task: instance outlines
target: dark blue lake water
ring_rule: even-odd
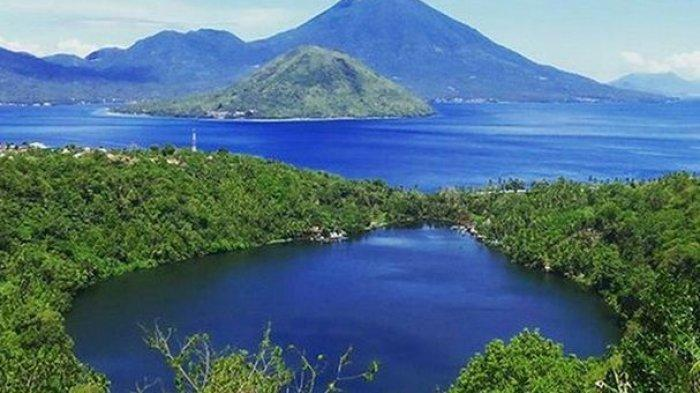
[[[439,116],[424,119],[258,123],[220,121],[118,117],[108,115],[105,110],[95,106],[39,108],[0,107],[0,141],[38,141],[53,146],[69,144],[116,147],[163,145],[189,146],[192,128],[197,130],[200,148],[206,150],[226,149],[277,159],[299,166],[328,171],[353,178],[381,178],[392,184],[431,190],[446,186],[462,185],[477,186],[499,178],[516,177],[528,180],[561,177],[583,180],[590,178],[649,178],[677,170],[700,171],[700,102],[681,102],[666,104],[511,104],[438,106]]]
[[[67,320],[67,330],[75,338],[78,356],[112,379],[114,392],[128,391],[143,377],[168,379],[170,375],[157,355],[145,348],[138,325],[158,322],[163,326],[176,326],[182,334],[209,332],[218,346],[232,345],[254,349],[267,322],[272,322],[274,340],[282,344],[296,344],[312,355],[322,353],[336,358],[351,344],[356,348],[355,364],[359,367],[375,358],[384,364],[376,382],[370,385],[347,385],[352,392],[432,392],[437,385],[446,388],[469,358],[493,338],[508,339],[525,328],[539,328],[545,335],[565,344],[565,350],[584,356],[599,355],[619,337],[614,317],[596,296],[582,291],[562,279],[519,268],[477,242],[448,230],[427,228],[381,230],[352,241],[331,245],[293,244],[267,247],[252,251],[213,256],[151,270],[132,273],[100,284],[79,295]]]

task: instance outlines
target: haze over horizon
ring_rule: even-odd
[[[700,26],[693,20],[700,12],[700,2],[676,0],[664,3],[647,1],[637,2],[633,5],[621,0],[610,1],[590,0],[565,5],[553,0],[528,0],[517,2],[426,0],[429,5],[477,29],[490,38],[539,62],[605,81],[633,72],[674,72],[688,79],[700,79],[700,46],[693,37],[700,36]],[[70,53],[83,56],[96,49],[109,46],[128,47],[136,40],[166,29],[183,31],[201,28],[211,28],[227,30],[246,40],[256,40],[295,27],[334,4],[337,0],[241,0],[234,3],[221,0],[151,0],[147,2],[132,0],[97,0],[86,4],[71,0],[3,0],[3,12],[0,16],[0,46],[14,51],[24,51],[41,56],[57,53]]]

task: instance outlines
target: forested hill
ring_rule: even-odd
[[[360,62],[344,54],[313,46],[296,49],[270,62],[252,75],[228,89],[216,94],[202,95],[182,100],[149,102],[116,109],[125,112],[133,112],[164,116],[275,119],[306,118],[351,118],[424,116],[433,113],[429,105],[402,87],[372,71]]]
[[[561,275],[599,293],[620,316],[624,327],[622,340],[605,359],[582,360],[564,356],[562,348],[531,333],[522,334],[507,345],[501,342],[492,343],[484,354],[472,359],[450,393],[488,392],[698,392],[700,388],[700,180],[684,173],[648,183],[586,185],[567,181],[537,185],[525,193],[480,193],[474,194],[444,193],[441,197],[443,215],[476,223],[476,228],[490,246],[501,250],[514,262],[528,267]]]
[[[447,191],[432,195],[392,189],[379,182],[356,182],[321,173],[297,170],[279,163],[225,153],[192,153],[171,148],[143,151],[100,151],[69,148],[61,150],[0,151],[0,320],[0,392],[104,392],[106,380],[77,361],[62,319],[76,291],[101,280],[130,270],[183,260],[197,255],[244,249],[283,239],[303,239],[341,230],[354,233],[386,223],[431,220],[473,225],[488,245],[502,251],[515,263],[563,276],[600,294],[622,318],[623,338],[604,358],[583,359],[565,355],[561,347],[533,332],[524,332],[508,344],[495,340],[482,354],[470,359],[450,392],[698,392],[700,380],[700,180],[684,173],[645,183],[582,184],[564,181],[536,184],[527,193]],[[215,386],[203,392],[235,391],[249,367],[245,357],[221,358]],[[244,380],[262,389],[271,382],[264,374],[262,379]],[[276,369],[286,375],[283,363]]]
[[[407,194],[392,190],[378,182],[351,182],[326,174],[297,170],[279,163],[224,153],[207,155],[169,149],[133,152],[106,152],[68,149],[61,151],[0,152],[0,318],[0,392],[65,392],[74,386],[92,382],[96,386],[103,385],[102,378],[88,371],[73,354],[71,341],[64,330],[62,313],[68,309],[74,292],[99,280],[133,269],[182,260],[193,256],[248,248],[281,239],[302,238],[339,229],[352,234],[377,224],[402,220],[411,216],[400,213],[408,207]]]

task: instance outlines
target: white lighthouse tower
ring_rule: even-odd
[[[197,152],[197,135],[196,130],[194,130],[192,131],[192,135],[191,148],[192,152]]]

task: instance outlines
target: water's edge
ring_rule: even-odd
[[[300,274],[313,276],[319,273],[327,282],[342,282],[343,286],[351,285],[364,287],[363,281],[368,280],[380,286],[379,292],[392,299],[396,294],[394,292],[408,291],[404,295],[407,300],[415,298],[417,301],[412,307],[420,309],[424,300],[427,303],[433,302],[436,296],[447,305],[447,309],[439,311],[434,317],[436,323],[443,321],[431,329],[425,329],[426,332],[434,331],[439,332],[442,328],[436,328],[447,323],[456,316],[460,320],[465,317],[455,313],[451,308],[464,301],[468,302],[462,306],[468,311],[475,306],[478,308],[474,317],[463,320],[462,324],[468,324],[483,318],[478,310],[480,306],[478,304],[470,306],[469,299],[454,300],[454,290],[469,290],[469,285],[454,281],[454,276],[464,274],[459,272],[464,268],[449,263],[441,269],[430,268],[425,263],[412,259],[412,255],[423,253],[426,257],[436,252],[438,256],[444,251],[436,249],[434,244],[430,244],[430,236],[437,234],[438,236],[432,240],[451,250],[444,256],[446,259],[457,259],[461,253],[463,258],[468,259],[471,252],[474,252],[482,258],[487,258],[478,264],[481,268],[494,275],[489,278],[496,282],[496,285],[501,285],[500,281],[504,280],[503,285],[508,285],[502,292],[508,296],[489,307],[509,307],[511,301],[506,299],[514,294],[508,295],[516,285],[516,293],[520,293],[526,301],[515,301],[535,316],[533,321],[540,315],[556,330],[561,323],[569,323],[572,315],[560,315],[561,320],[548,320],[547,313],[541,314],[548,307],[554,307],[554,311],[561,308],[546,298],[543,298],[545,306],[542,307],[531,300],[543,295],[547,290],[562,290],[562,286],[567,288],[559,295],[585,305],[585,310],[581,310],[581,313],[593,310],[597,307],[589,300],[593,294],[585,293],[578,286],[572,286],[570,281],[552,277],[550,278],[541,272],[536,272],[506,261],[511,266],[504,269],[501,265],[498,269],[493,268],[503,262],[497,258],[504,258],[501,254],[477,243],[472,239],[460,237],[443,227],[425,227],[418,229],[380,229],[353,237],[344,243],[320,246],[315,244],[294,242],[259,247],[250,250],[207,256],[180,263],[165,265],[157,269],[144,270],[109,280],[98,285],[111,288],[126,284],[130,291],[126,291],[121,287],[116,293],[140,292],[139,299],[150,299],[142,302],[145,310],[130,305],[131,310],[121,309],[124,304],[132,304],[127,299],[125,303],[115,299],[98,299],[98,304],[85,308],[86,297],[93,296],[102,289],[93,287],[83,292],[76,299],[77,307],[67,315],[69,333],[76,341],[76,351],[79,357],[98,370],[103,370],[104,368],[117,369],[129,368],[119,363],[118,357],[115,358],[116,364],[110,363],[109,347],[113,347],[113,344],[107,344],[104,350],[93,351],[96,343],[106,341],[93,335],[94,342],[89,339],[97,327],[105,325],[108,330],[112,324],[124,324],[119,318],[125,312],[145,317],[148,312],[163,310],[163,314],[170,315],[170,318],[180,320],[176,326],[186,331],[205,331],[214,333],[214,337],[229,334],[230,338],[223,340],[224,343],[241,342],[241,337],[245,337],[242,341],[252,347],[255,339],[258,338],[261,326],[267,321],[262,314],[272,317],[273,314],[282,315],[282,321],[273,321],[273,328],[276,326],[282,343],[298,344],[311,350],[319,350],[319,347],[334,347],[332,338],[329,342],[329,335],[333,336],[338,328],[335,319],[340,321],[340,325],[361,323],[354,328],[362,332],[367,331],[368,336],[358,336],[356,341],[345,344],[353,344],[362,351],[365,345],[369,351],[379,350],[381,354],[388,350],[383,346],[375,342],[379,338],[384,337],[384,340],[391,341],[390,336],[395,336],[397,328],[400,332],[403,328],[398,328],[389,321],[381,322],[381,325],[388,323],[393,326],[387,333],[383,333],[383,328],[380,328],[375,324],[380,321],[369,321],[370,329],[364,322],[355,321],[353,317],[342,314],[338,316],[335,312],[326,315],[318,310],[311,311],[310,308],[298,316],[301,320],[297,320],[296,317],[289,315],[289,310],[282,308],[274,303],[284,303],[285,299],[277,299],[274,294],[258,293],[258,297],[246,292],[238,293],[243,298],[234,301],[236,307],[242,315],[251,315],[243,322],[235,317],[234,320],[224,317],[224,320],[211,320],[210,312],[223,314],[228,312],[230,304],[220,304],[215,289],[207,289],[209,287],[229,288],[219,280],[233,280],[236,283],[230,290],[238,291],[240,287],[257,287],[255,281],[268,282],[271,286],[280,287],[282,292],[287,293],[288,297],[296,296],[297,290],[292,287],[312,288],[308,291],[314,293],[316,290],[313,286],[325,286],[314,279],[307,282],[305,278],[291,284],[283,274],[291,274],[293,276]],[[423,273],[414,276],[414,273],[402,279],[398,283],[410,277],[409,283],[416,282],[407,286],[402,285],[395,287],[396,284],[393,280],[402,276],[402,274],[394,278],[390,278],[388,282],[383,278],[376,281],[377,278],[372,275],[379,269],[381,271],[387,267],[382,265],[373,265],[367,268],[371,270],[361,270],[360,273],[351,269],[345,273],[350,276],[361,274],[355,280],[344,281],[335,276],[340,273],[336,269],[342,272],[349,267],[347,265],[339,265],[327,272],[321,268],[322,272],[320,273],[314,271],[325,264],[316,260],[314,256],[326,253],[340,259],[347,258],[347,252],[353,253],[352,247],[369,248],[365,251],[370,253],[353,262],[354,264],[366,263],[365,258],[370,260],[378,256],[372,253],[379,252],[383,259],[392,258],[393,255],[397,258],[411,258],[407,261],[383,262],[389,264],[391,272],[382,272],[394,277],[394,270],[403,271],[403,263],[410,265],[412,270],[414,267]],[[445,370],[432,367],[432,374],[426,375],[425,369],[421,372],[413,370],[410,360],[408,364],[403,364],[398,360],[394,360],[396,369],[392,370],[389,377],[393,383],[402,374],[404,379],[406,373],[415,374],[417,378],[430,379],[435,380],[435,375],[443,375],[440,379],[444,384],[456,376],[459,369],[471,354],[481,350],[486,342],[496,338],[507,339],[521,328],[508,330],[506,333],[485,329],[478,334],[481,336],[477,345],[469,344],[469,349],[452,350],[452,348],[431,348],[424,351],[431,352],[437,350],[438,353],[446,349],[449,354],[442,354],[439,357],[451,358],[442,362],[433,361]],[[138,286],[132,287],[134,280],[137,284],[144,280],[155,279],[151,284],[164,281],[175,280],[172,284],[181,291],[189,293],[192,290],[192,298],[188,298],[177,291],[165,290],[165,292],[144,290]],[[180,306],[199,316],[196,319],[202,324],[192,325],[192,321],[182,319],[177,310]],[[244,326],[242,329],[245,331],[238,339],[232,339],[230,333],[222,332],[223,326],[232,324],[241,330],[241,322]],[[366,309],[353,303],[345,304],[345,298],[337,301],[346,305],[339,310],[349,307],[359,315],[379,314],[370,312]],[[606,343],[593,353],[582,353],[587,356],[593,354],[601,355],[607,345],[614,344],[619,336],[619,332],[615,333],[612,342],[609,330],[607,333]],[[412,247],[411,244],[401,245],[403,235],[407,239],[419,238],[417,243],[420,246],[414,250],[404,249],[402,247]],[[431,339],[420,336],[413,339],[406,338],[405,345],[421,347],[421,342]],[[450,328],[448,336],[453,338],[449,341],[454,343],[445,347],[452,346],[461,340],[454,341],[457,337],[462,337],[460,324],[454,327],[458,330],[452,332]],[[409,317],[405,322],[417,324],[420,331],[423,324],[430,325],[432,322],[418,319],[418,315]],[[177,271],[188,271],[187,276],[196,282],[180,281],[176,273]],[[239,273],[246,277],[243,279],[239,277],[221,278],[231,274],[231,269],[242,270]],[[80,325],[84,323],[85,331],[80,332],[81,335],[87,334],[88,348],[93,348],[85,353],[86,338],[75,333],[80,331]],[[129,365],[138,369],[153,369],[154,366],[136,362],[136,365]],[[416,292],[413,286],[426,280],[431,284]],[[92,318],[103,311],[95,311],[107,308],[117,312],[110,316],[109,311],[95,319]],[[303,332],[308,326],[315,326],[314,333],[307,335],[299,332],[299,328]],[[323,296],[311,297],[316,302],[321,302],[317,307],[323,309],[324,304],[329,300],[317,300]],[[400,309],[396,311],[394,317],[397,319],[407,318]],[[311,253],[312,262],[305,262],[304,249]],[[205,291],[207,301],[198,300],[200,291]],[[201,276],[208,276],[214,270],[217,274],[210,277],[211,281],[204,281]],[[76,321],[76,313],[92,320]],[[585,341],[597,335],[594,331],[581,334],[589,337]],[[293,308],[301,306],[298,302],[288,302],[287,306]],[[143,355],[149,358],[151,362],[159,362],[154,355]],[[364,289],[369,293],[378,291],[370,285]],[[346,338],[358,333],[347,332],[339,336]],[[175,308],[166,299],[171,297],[173,302],[180,302]],[[443,277],[439,281],[431,281],[428,278],[433,276]],[[192,301],[199,306],[192,309],[186,305]],[[519,284],[513,281],[516,277],[528,282]],[[428,315],[435,313],[435,310],[427,309],[422,311]],[[230,260],[241,261],[242,265],[231,265]],[[530,319],[527,318],[514,324],[519,326]],[[143,348],[131,348],[141,353],[145,352]],[[211,310],[202,309],[215,303]],[[465,276],[464,279],[468,281],[473,280],[473,277]],[[585,343],[574,343],[574,347],[580,344],[581,346],[589,345]],[[420,356],[416,356],[414,361],[420,363]],[[411,384],[421,385],[420,381],[413,381]],[[423,297],[430,293],[437,291],[428,298]],[[388,294],[381,291],[389,290],[386,286],[392,289]],[[129,330],[128,326],[121,326],[124,331]],[[431,306],[439,309],[441,303]],[[471,295],[484,296],[484,294],[475,293]],[[266,307],[272,308],[268,315]],[[297,269],[307,263],[311,265]],[[400,297],[391,301],[402,301]],[[584,322],[581,320],[576,323],[577,326]],[[527,290],[535,293],[535,295],[528,294]],[[114,348],[114,351],[119,352],[121,348]],[[417,334],[414,332],[408,333],[408,336]],[[96,362],[90,362],[90,357],[96,360]],[[247,261],[246,258],[253,258],[253,261]],[[395,240],[392,234],[398,234]],[[488,314],[495,311],[483,311]],[[395,350],[389,350],[390,356]],[[485,263],[495,262],[490,266]],[[123,386],[119,381],[116,386]],[[484,277],[478,281],[488,280]],[[273,259],[265,259],[265,255]],[[247,305],[243,300],[250,301]],[[379,251],[372,247],[379,247]],[[361,276],[368,273],[368,277]],[[348,250],[341,253],[339,250]],[[479,283],[470,283],[471,286]],[[468,339],[465,335],[462,340]],[[487,294],[485,300],[491,295]],[[392,362],[387,362],[388,367]],[[246,274],[252,274],[249,278]],[[422,386],[426,386],[423,380]],[[305,312],[309,313],[307,318]],[[537,327],[527,324],[527,326]]]

